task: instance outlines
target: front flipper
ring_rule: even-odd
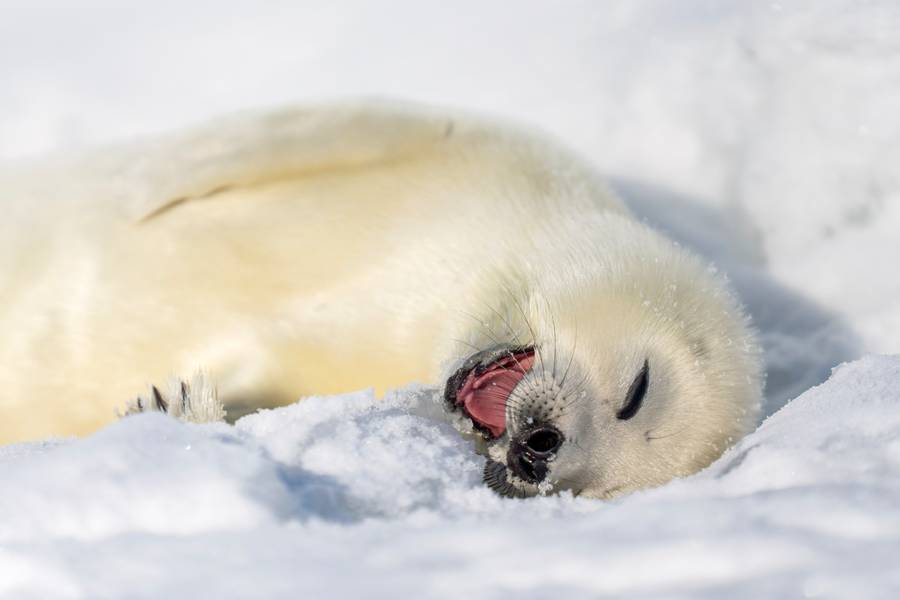
[[[171,379],[163,392],[153,385],[146,395],[139,396],[126,404],[124,410],[120,413],[121,417],[144,412],[162,412],[185,422],[200,423],[218,422],[225,420],[226,412],[224,406],[219,400],[216,387],[203,372],[198,371],[189,382],[177,379]]]

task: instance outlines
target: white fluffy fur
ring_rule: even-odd
[[[8,216],[0,227],[0,441],[89,432],[114,417],[116,407],[151,383],[203,370],[211,376],[230,415],[293,401],[306,394],[338,392],[373,386],[380,390],[414,380],[439,384],[468,353],[499,342],[535,343],[542,359],[519,389],[542,390],[567,409],[559,422],[569,442],[551,470],[551,480],[589,495],[606,496],[692,472],[707,464],[756,422],[760,392],[759,360],[743,314],[723,284],[700,261],[632,218],[589,167],[545,139],[491,122],[419,108],[360,103],[237,116],[196,131],[72,161],[18,167],[0,174],[0,193]],[[613,416],[638,368],[649,357],[652,377],[645,407],[629,422]],[[485,451],[502,456],[503,440]],[[511,432],[522,425],[510,414]]]

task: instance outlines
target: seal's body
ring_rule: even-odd
[[[380,391],[412,381],[446,384],[447,409],[460,412],[492,458],[486,478],[502,493],[534,493],[544,482],[601,497],[702,468],[755,422],[760,392],[758,359],[742,313],[725,288],[699,261],[635,220],[588,167],[547,140],[492,123],[420,109],[366,104],[350,104],[230,118],[193,133],[50,166],[24,167],[0,175],[0,191],[8,217],[0,226],[0,441],[90,432],[115,417],[116,409],[151,383],[204,370],[233,418],[252,409],[290,403],[303,396],[374,387]],[[535,422],[557,436],[558,447],[539,457],[527,443]],[[622,475],[630,463],[649,460],[656,466]],[[489,398],[480,392],[489,384],[511,389]],[[619,414],[629,401],[640,409],[623,420]],[[580,445],[588,454],[568,456]]]

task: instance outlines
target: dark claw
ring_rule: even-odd
[[[181,397],[181,402],[182,414],[186,413],[186,409],[188,401],[188,389],[186,384],[183,380],[180,385]]]
[[[157,388],[154,386],[152,386],[152,391],[153,399],[157,409],[162,412],[168,412],[168,405]]]

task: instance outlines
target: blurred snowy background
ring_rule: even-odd
[[[728,272],[753,315],[768,355],[768,414],[829,376],[832,366],[864,355],[900,353],[900,6],[896,0],[750,0],[368,1],[0,0],[0,159],[16,160],[177,129],[230,111],[334,97],[374,95],[425,101],[512,117],[553,132],[605,172],[637,213]],[[366,395],[307,403],[240,421],[237,427],[190,427],[147,417],[122,422],[83,442],[57,441],[0,448],[0,596],[14,598],[273,597],[324,596],[519,597],[898,598],[900,586],[900,358],[869,358],[841,369],[831,382],[793,402],[705,474],[607,505],[563,497],[511,502],[492,497],[477,483],[481,461],[450,431],[425,417],[421,395],[407,391],[376,407]]]

